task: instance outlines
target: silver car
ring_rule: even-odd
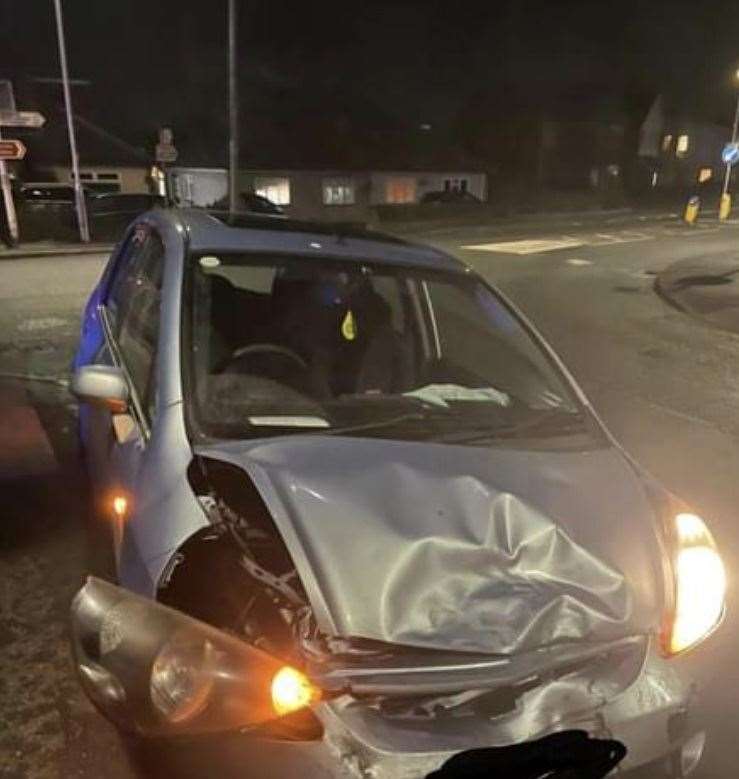
[[[115,584],[91,577],[73,604],[74,649],[80,678],[89,696],[119,728],[146,738],[232,733],[244,751],[244,775],[346,777],[486,776],[503,763],[509,776],[604,775],[612,770],[644,769],[649,777],[688,775],[699,762],[705,737],[690,714],[694,691],[680,656],[713,632],[724,614],[724,568],[706,524],[640,469],[612,439],[559,359],[511,303],[463,264],[444,253],[373,233],[257,217],[226,219],[200,211],[156,211],[139,218],[116,249],[85,311],[72,388],[80,401],[80,433],[101,523],[112,551]]]

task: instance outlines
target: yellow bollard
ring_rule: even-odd
[[[719,220],[723,220],[727,219],[730,215],[731,211],[731,196],[728,192],[721,195],[719,211]]]
[[[695,223],[698,217],[700,206],[700,198],[697,196],[692,196],[687,203],[684,215],[684,221],[691,225]]]

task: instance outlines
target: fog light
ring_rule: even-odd
[[[320,692],[303,673],[289,666],[285,666],[276,673],[272,680],[271,689],[272,704],[276,714],[283,715],[295,711],[310,705],[318,700],[320,696]]]

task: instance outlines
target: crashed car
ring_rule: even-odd
[[[112,552],[115,584],[91,577],[72,604],[73,644],[79,677],[90,698],[119,728],[144,737],[238,733],[246,753],[275,761],[261,776],[417,777],[484,750],[532,745],[557,733],[577,733],[623,746],[619,770],[646,769],[649,776],[686,776],[699,762],[705,738],[691,712],[694,690],[681,657],[715,630],[723,615],[725,580],[721,559],[705,522],[640,469],[615,442],[557,356],[509,301],[469,268],[445,253],[369,232],[252,216],[225,221],[201,211],[155,210],[139,218],[116,249],[85,309],[72,387],[80,402],[80,436],[99,516]]]

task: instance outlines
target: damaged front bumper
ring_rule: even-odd
[[[574,729],[587,731],[592,737],[620,740],[629,751],[617,771],[623,773],[664,760],[665,766],[674,765],[674,777],[687,776],[699,762],[704,738],[689,717],[694,689],[680,674],[680,659],[664,660],[650,641],[645,640],[638,646],[634,643],[600,659],[610,667],[595,663],[527,690],[516,701],[511,711],[501,714],[426,719],[388,715],[372,703],[347,694],[319,705],[315,710],[325,729],[321,741],[306,743],[283,743],[275,753],[274,773],[284,777],[316,776],[373,779],[416,779],[440,768],[449,758],[465,750],[522,743],[556,731]],[[261,751],[262,759],[268,759],[269,750]]]

